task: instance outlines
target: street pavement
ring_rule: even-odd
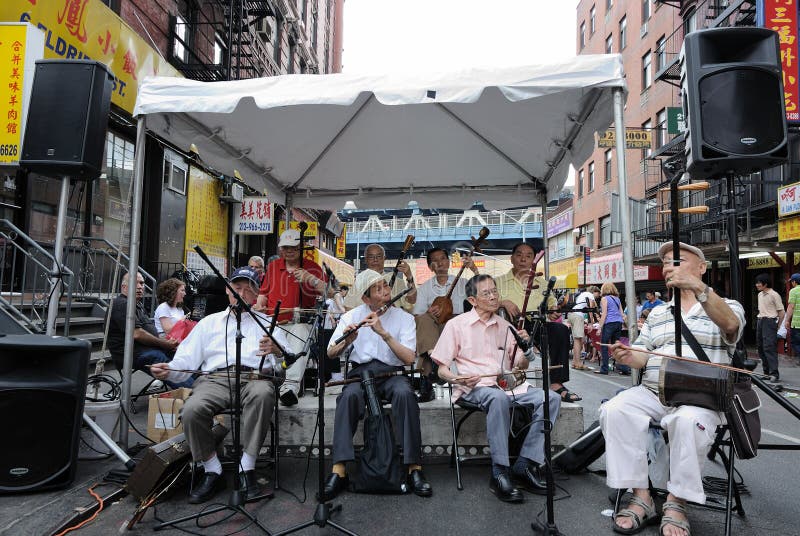
[[[502,504],[488,490],[489,466],[469,465],[463,469],[464,491],[456,490],[455,473],[442,458],[426,460],[425,471],[434,488],[434,497],[426,499],[412,495],[386,496],[345,493],[334,502],[344,507],[331,518],[346,528],[361,535],[454,534],[532,534],[530,524],[538,516],[545,520],[545,498],[528,494],[523,505]],[[797,510],[798,478],[798,452],[762,450],[755,459],[735,463],[749,493],[742,498],[747,517],[733,516],[733,534],[800,535]],[[76,510],[92,504],[87,488],[103,479],[109,469],[121,467],[116,459],[78,462],[78,474],[70,489],[56,491],[6,496],[0,503],[0,535],[48,535]],[[611,534],[609,491],[601,475],[589,472],[578,475],[557,475],[558,495],[554,507],[555,524],[562,533],[574,535]],[[281,458],[281,489],[276,490],[274,499],[246,505],[246,509],[253,514],[273,533],[313,518],[317,483],[317,461],[298,456]],[[573,369],[569,388],[583,397],[584,417],[587,428],[596,419],[600,402],[631,383],[629,377],[617,375],[601,376]],[[761,401],[762,443],[800,445],[800,422],[767,396],[760,392]],[[118,533],[134,512],[137,505],[131,496],[106,506],[96,519],[72,534],[106,535]],[[186,501],[186,491],[183,487],[146,513],[143,519],[127,534],[151,534],[156,523],[155,517],[167,519],[199,512],[205,505],[189,505]],[[724,513],[691,506],[689,512],[694,535],[724,535]],[[199,534],[260,534],[239,514],[211,528],[199,528],[193,523],[184,523],[183,527]],[[784,386],[798,392],[800,385],[800,368],[784,356],[779,367]],[[132,421],[141,429],[146,428],[146,403],[141,401]],[[311,526],[297,534],[333,534],[338,532],[329,527]],[[719,463],[708,462],[705,475],[724,477]],[[114,489],[114,485],[101,484],[94,490],[104,496]],[[589,468],[595,472],[604,470],[604,456]],[[216,501],[227,502],[228,491],[217,494]],[[271,478],[271,469],[259,468],[262,477]],[[304,497],[304,475],[306,502],[300,503],[291,493]],[[647,535],[659,534],[655,526],[641,533]],[[800,399],[785,398],[796,407],[800,407]],[[177,529],[165,529],[162,534],[181,534]],[[145,376],[140,374],[134,377],[141,382]],[[132,433],[131,443],[138,441]]]

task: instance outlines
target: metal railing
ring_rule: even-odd
[[[56,286],[51,278],[54,274],[55,258],[52,254],[6,219],[0,219],[0,305],[19,324],[34,333],[45,333],[47,329],[46,321],[48,316],[49,299]],[[68,336],[74,273],[64,264],[61,268],[62,293],[66,300],[63,334]]]
[[[126,273],[128,269],[129,257],[113,244],[104,238],[92,237],[73,236],[66,240],[64,255],[64,264],[72,269],[75,273],[79,274],[76,279],[75,294],[84,299],[91,299],[96,300],[105,307],[119,292],[122,275]],[[146,310],[152,316],[157,305],[155,297],[156,279],[140,266],[138,271],[144,279],[144,297],[143,302]]]

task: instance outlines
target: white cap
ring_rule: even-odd
[[[706,260],[703,251],[696,247],[690,245],[683,242],[679,242],[680,249],[688,251],[694,254],[699,257],[701,261],[705,262]],[[665,242],[665,243],[661,245],[658,252],[659,258],[663,261],[665,255],[669,252],[673,252],[673,242]]]
[[[299,230],[293,229],[286,229],[280,236],[278,247],[295,246],[299,246],[300,242],[300,234]]]
[[[358,274],[355,280],[355,290],[354,294],[360,299],[369,289],[374,284],[382,280],[386,280],[387,276],[391,274],[380,274],[372,269],[367,269]]]

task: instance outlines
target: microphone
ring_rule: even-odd
[[[323,260],[322,265],[326,274],[331,282],[331,283],[335,283],[337,279],[334,273],[333,272]]]
[[[529,346],[527,342],[523,340],[521,336],[516,331],[513,326],[509,326],[508,328],[516,340],[517,346],[521,349],[523,353],[527,351]]]
[[[551,276],[548,281],[546,289],[543,292],[543,296],[545,299],[549,296],[553,289],[557,280],[556,276]]]
[[[283,354],[283,360],[280,366],[285,370],[291,366],[305,354],[302,352],[296,354],[287,352]]]

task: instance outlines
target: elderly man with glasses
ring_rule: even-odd
[[[396,303],[399,307],[410,313],[416,301],[417,293],[413,276],[409,264],[402,260],[397,268],[400,274],[395,280],[391,290],[392,296],[395,296],[407,288],[413,289]],[[384,247],[376,242],[365,247],[364,256],[366,265],[366,269],[372,270],[380,274],[384,273],[386,254]],[[346,297],[344,303],[346,309],[349,310],[361,305],[361,297],[354,292]]]

